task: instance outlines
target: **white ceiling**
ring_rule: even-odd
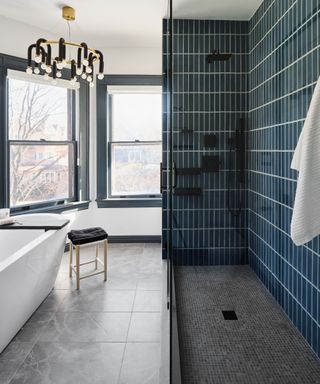
[[[84,40],[90,45],[97,47],[161,47],[162,18],[167,16],[167,0],[67,0],[65,4],[57,0],[0,0],[0,15],[25,23],[48,32],[47,38],[54,35],[67,37],[67,29],[66,22],[61,19],[61,9],[64,4],[76,8],[76,21],[71,23],[72,39]],[[249,19],[263,0],[173,0],[174,8],[174,16],[178,18],[203,18],[233,20],[244,20]]]

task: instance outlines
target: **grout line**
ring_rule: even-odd
[[[301,60],[303,59],[313,52],[319,49],[320,47],[320,43],[319,45],[308,51],[308,52],[301,56],[299,56],[299,58],[292,62],[290,64],[283,68],[281,70],[269,77],[261,83],[260,83],[253,88],[248,91],[248,93],[251,93],[258,89],[260,87],[279,75],[280,74],[296,64]],[[251,75],[252,71],[251,72],[250,70],[249,75]]]
[[[269,6],[264,12],[258,20],[256,21],[254,26],[250,32],[249,35],[254,31],[257,26],[267,13],[275,2],[275,0],[273,0],[271,4]],[[252,16],[250,20],[252,19],[253,15]]]
[[[279,153],[292,153],[296,150],[289,150],[273,149],[250,149],[246,151],[251,152],[262,152],[262,153],[266,152],[270,153],[274,152]]]
[[[231,72],[222,72],[224,71],[218,72],[204,72],[206,71],[200,72],[186,72],[182,71],[180,72],[174,71],[174,74],[177,75],[248,75],[251,73],[247,71],[245,72],[240,71],[236,72],[235,72],[229,71]],[[167,93],[169,93],[168,91]]]
[[[246,171],[253,173],[270,177],[278,178],[279,179],[288,181],[293,182],[297,182],[297,180],[296,179],[286,178],[288,177],[283,177],[278,175],[272,174],[267,173],[254,170],[249,169]]]
[[[307,282],[314,288],[315,288],[318,293],[320,292],[319,288],[314,285],[307,277],[303,275],[301,271],[300,271],[286,260],[282,255],[278,252],[267,242],[260,236],[250,228],[248,228],[249,231],[257,237],[276,254],[282,259],[285,264],[286,264],[294,270]]]
[[[293,210],[293,208],[276,200],[264,195],[260,194],[260,193],[249,188],[247,189],[250,193],[251,192],[260,196],[273,202],[291,210]]]
[[[301,118],[303,119],[299,119],[277,124],[263,127],[256,128],[247,130],[248,133],[254,132],[267,129],[280,127],[286,125],[288,125],[300,122],[304,122],[305,120],[305,118]]]
[[[273,24],[271,28],[269,28],[267,33],[263,35],[263,38],[249,51],[249,55],[252,54],[252,53],[270,33],[280,22],[291,10],[297,3],[297,0],[295,0],[295,2],[287,9],[285,13],[284,12],[278,20],[277,18],[277,22],[274,24]]]
[[[311,83],[293,91],[282,96],[274,99],[264,104],[258,106],[248,111],[250,113],[251,113],[259,109],[269,105],[286,98],[295,94],[303,90],[313,86],[317,84],[317,81],[315,81]]]
[[[213,32],[209,33],[178,33],[174,32],[174,36],[186,36],[193,37],[194,35],[199,36],[206,36],[210,37],[217,36],[248,36],[251,34],[247,33],[217,33]]]
[[[284,234],[291,239],[291,238],[290,234],[289,234],[281,228],[276,226],[276,225],[258,213],[254,211],[250,208],[247,208],[247,210],[259,217],[278,230]],[[319,253],[318,253],[308,246],[304,244],[300,247],[302,247],[306,249],[310,252],[319,257],[320,257]],[[248,230],[250,229],[248,224]]]
[[[287,292],[299,305],[309,316],[316,324],[319,328],[320,326],[320,325],[317,320],[313,318],[313,317],[310,313],[297,299],[279,279],[269,268],[259,257],[251,247],[249,246],[248,248],[256,257],[259,261],[274,277]],[[267,288],[270,293],[272,297],[274,297],[276,301],[284,311],[284,312],[291,322],[292,324],[293,322],[292,321],[286,313],[284,309],[279,303],[269,290],[268,288]],[[296,329],[298,329],[300,334],[302,335],[301,331],[294,325]],[[262,281],[259,277],[258,275],[257,275],[265,287],[267,287]],[[310,345],[309,342],[308,345]]]
[[[315,13],[308,19],[298,28],[289,36],[278,45],[277,48],[276,48],[266,56],[265,55],[264,59],[259,62],[255,67],[250,70],[250,73],[256,69],[262,63],[272,55],[276,51],[282,46],[285,44],[296,34],[314,17],[319,14],[320,10]]]

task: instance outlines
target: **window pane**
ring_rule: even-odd
[[[32,83],[32,82],[8,78],[9,91],[8,98],[8,118],[9,140],[38,140],[42,139],[49,140],[67,140],[71,139],[71,125],[68,121],[68,89],[47,84]]]
[[[112,94],[112,141],[132,141],[136,140],[145,141],[161,141],[162,119],[162,98],[161,94]]]
[[[138,144],[112,144],[111,154],[112,158],[111,183],[111,194],[116,196],[121,195],[133,195],[156,194],[160,194],[160,173],[161,151],[161,144],[155,144],[146,145]]]
[[[58,145],[10,145],[10,206],[25,205],[32,203],[54,200],[70,198],[74,196],[74,187],[73,183],[74,177],[74,148],[72,144]]]

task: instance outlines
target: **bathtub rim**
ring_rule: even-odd
[[[47,240],[57,232],[59,230],[48,230],[43,233],[27,244],[0,262],[0,273],[3,271],[12,264],[19,260],[20,259],[27,253],[31,251],[37,246]],[[11,230],[16,232],[19,230]],[[27,231],[31,231],[29,230],[24,230]]]

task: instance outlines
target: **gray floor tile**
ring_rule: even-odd
[[[135,292],[134,290],[91,290],[89,291],[71,292],[71,294],[67,295],[59,310],[66,312],[78,311],[89,312],[131,312],[133,307]]]
[[[159,273],[147,274],[149,273],[143,274],[141,274],[140,279],[139,277],[137,288],[139,290],[160,290],[162,285],[161,274],[161,268],[160,268]]]
[[[57,312],[43,330],[39,338],[39,341],[54,342],[58,341],[63,342],[104,342],[109,341],[106,333],[103,327],[102,327],[91,317],[89,313],[83,312]]]
[[[253,384],[313,384],[320,383],[320,363],[300,334],[288,320],[278,304],[265,289],[252,270],[247,266],[227,266],[211,267],[175,267],[176,297],[179,331],[180,354],[182,378],[183,384],[222,383]],[[225,321],[222,315],[222,310],[235,310],[238,321]]]
[[[131,316],[131,313],[106,312],[92,312],[90,314],[91,318],[99,324],[104,330],[106,334],[106,340],[110,342],[126,342],[127,338]]]
[[[11,342],[8,346],[0,355],[0,384],[6,384],[8,383],[31,350],[33,346],[33,343],[27,342]]]
[[[131,331],[131,340],[146,341],[146,345],[128,346],[121,382],[158,383],[158,367],[160,360],[158,353],[160,334],[160,313],[145,313],[145,311],[160,311],[161,280],[160,275],[162,268],[160,260],[161,254],[161,246],[137,244],[110,244],[108,255],[108,281],[103,283],[103,275],[81,280],[81,289],[77,292],[75,277],[69,278],[68,254],[64,254],[54,289],[0,357],[0,384],[7,384],[12,379],[12,383],[48,384],[99,383],[118,383],[125,344]],[[82,261],[87,261],[94,256],[93,250],[84,249],[81,254]],[[133,305],[141,313],[132,313]],[[85,270],[92,269],[92,265]]]
[[[40,311],[36,311],[32,316],[25,324],[17,334],[13,340],[20,342],[28,342],[35,343],[39,336],[54,314],[54,312]]]
[[[137,286],[138,281],[141,276],[138,272],[133,272],[125,273],[122,271],[113,270],[109,270],[107,276],[107,281],[103,281],[103,275],[99,275],[95,276],[85,279],[80,282],[80,289],[83,291],[87,291],[88,289],[101,290],[109,289],[116,290],[135,290]],[[58,274],[55,284],[55,290],[76,290],[76,280],[74,275],[72,279],[69,276],[69,272],[63,271]]]
[[[38,311],[55,312],[59,307],[62,303],[67,293],[66,291],[53,289],[51,292],[37,310]]]
[[[160,344],[156,343],[127,343],[120,378],[120,384],[159,384],[159,371],[160,349]]]
[[[160,342],[161,321],[161,317],[160,313],[141,313],[133,312],[132,315],[129,330],[128,338],[128,342]]]
[[[87,384],[116,384],[118,381],[125,344],[113,343],[50,343],[38,342],[27,357],[22,365],[9,384],[71,384],[76,383]]]
[[[134,304],[133,311],[136,312],[160,312],[161,308],[161,291],[151,291],[153,290],[146,291],[138,290],[136,294]]]

